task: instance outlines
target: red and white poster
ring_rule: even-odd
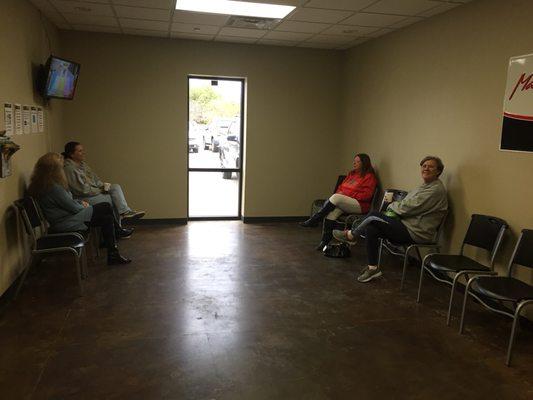
[[[507,81],[504,103],[503,122],[500,150],[533,152],[533,54],[521,56],[512,57],[509,62]]]

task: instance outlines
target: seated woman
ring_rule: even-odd
[[[359,235],[364,234],[366,238],[368,265],[356,279],[360,282],[368,282],[383,275],[378,265],[380,239],[387,239],[396,244],[405,245],[416,243],[426,243],[432,241],[441,222],[447,211],[448,206],[446,190],[439,178],[445,167],[439,157],[427,156],[420,162],[423,184],[409,193],[403,200],[391,203],[385,213],[371,212],[356,229],[346,231],[334,230],[333,235],[337,240],[354,245]]]
[[[335,226],[335,222],[339,216],[344,213],[355,214],[363,214],[369,211],[377,182],[371,163],[370,158],[367,154],[362,153],[355,155],[353,163],[353,170],[349,172],[347,176],[339,186],[336,192],[328,199],[320,210],[307,220],[299,224],[304,227],[309,227],[316,226],[325,217],[322,236],[321,240],[316,249],[321,251],[324,246],[328,244],[332,238],[332,231]]]
[[[121,219],[136,219],[141,218],[145,215],[145,211],[136,211],[131,209],[127,203],[124,194],[120,185],[116,184],[104,183],[100,179],[85,162],[85,155],[83,147],[79,142],[69,142],[65,145],[65,149],[62,154],[65,160],[64,165],[65,172],[70,190],[75,198],[84,200],[93,205],[102,202],[106,202],[112,205],[116,221],[120,224]]]
[[[87,231],[88,225],[101,227],[104,243],[107,249],[107,264],[110,265],[131,263],[131,260],[121,256],[117,246],[115,233],[120,237],[132,235],[130,231],[122,229],[115,225],[112,209],[109,203],[99,203],[92,206],[84,201],[75,201],[68,189],[67,182],[63,168],[63,160],[60,154],[54,153],[47,153],[38,160],[34,168],[28,191],[38,202],[50,227],[51,232],[68,232]]]

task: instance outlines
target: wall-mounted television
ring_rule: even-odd
[[[60,58],[52,55],[49,58],[45,68],[45,84],[43,88],[43,96],[46,98],[73,99],[79,74],[80,64],[75,62]]]

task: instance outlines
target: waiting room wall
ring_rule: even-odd
[[[247,121],[245,165],[244,213],[247,217],[292,216],[307,214],[313,199],[322,197],[330,191],[338,172],[336,152],[338,132],[340,128],[340,54],[333,51],[236,44],[63,31],[61,37],[65,47],[64,56],[81,63],[80,79],[75,100],[65,106],[65,139],[83,142],[86,148],[88,161],[105,180],[122,183],[130,204],[148,211],[147,218],[185,218],[187,214],[187,74],[246,77],[247,81]]]
[[[533,212],[531,206],[533,195],[533,154],[499,151],[503,101],[508,61],[511,56],[533,53],[531,26],[532,2],[527,0],[478,0],[374,41],[366,43],[347,52],[344,66],[343,123],[342,159],[347,163],[352,157],[352,148],[370,153],[377,166],[384,187],[413,188],[421,182],[418,161],[428,153],[442,157],[446,167],[443,180],[448,188],[452,211],[451,220],[447,227],[447,243],[457,252],[472,212],[498,216],[510,222],[512,233],[505,239],[505,252],[498,258],[499,267],[504,268],[521,228],[533,228]],[[533,283],[533,276],[526,273],[523,277]]]
[[[16,0],[1,0],[0,5],[0,102],[2,109],[0,119],[0,130],[4,130],[3,103],[7,102],[34,105],[43,105],[42,100],[34,91],[34,66],[45,63],[51,51],[58,51],[58,33],[55,27],[40,18],[39,12],[26,1]],[[22,229],[12,208],[13,201],[22,196],[35,161],[59,141],[57,137],[61,131],[61,105],[53,101],[44,107],[45,113],[45,134],[15,135],[13,140],[22,147],[13,157],[13,175],[0,179],[0,295],[6,290],[20,272],[25,261],[25,255]],[[50,50],[45,29],[48,35],[52,49]]]

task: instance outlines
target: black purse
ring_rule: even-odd
[[[323,255],[327,257],[336,258],[346,258],[351,256],[351,251],[349,245],[345,243],[341,243],[337,244],[329,244],[323,248]]]

